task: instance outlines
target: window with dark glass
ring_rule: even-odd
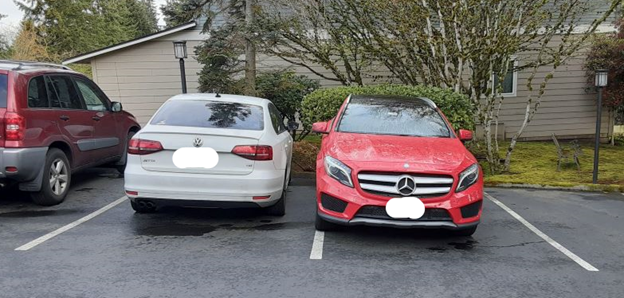
[[[51,102],[53,107],[58,107],[62,109],[83,109],[82,104],[79,97],[76,89],[71,79],[67,76],[50,76],[48,85],[52,87],[52,89],[48,88],[51,93],[53,92],[55,96],[51,96]]]
[[[45,79],[42,75],[38,77],[35,77],[30,80],[28,87],[28,107],[33,108],[49,108],[49,103],[47,91],[45,84]]]
[[[8,85],[8,76],[4,74],[0,74],[0,108],[6,108],[7,106]]]
[[[255,105],[216,101],[194,100],[173,100],[166,103],[162,106],[153,118],[150,124],[157,125],[180,126],[193,127],[216,128],[247,130],[264,130],[263,111],[263,107]]]
[[[510,94],[515,93],[514,78],[516,74],[514,70],[515,64],[516,63],[512,61],[510,63],[508,71],[503,81],[502,82],[502,92],[500,93],[506,94]],[[494,75],[494,86],[497,86],[499,83],[499,77],[496,75]]]
[[[281,113],[274,105],[274,104],[270,103],[268,106],[269,108],[269,112],[273,126],[274,129],[277,134],[281,134],[283,132],[287,130],[286,127],[283,122],[284,117],[283,117]]]
[[[107,111],[107,102],[96,88],[91,83],[86,81],[82,79],[76,78],[75,81],[79,91],[81,94],[86,106],[87,110],[94,111]]]

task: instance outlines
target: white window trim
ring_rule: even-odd
[[[514,70],[512,74],[512,89],[513,91],[509,93],[501,93],[500,95],[504,97],[517,97],[517,93],[518,85],[517,80],[518,82],[518,71]],[[514,67],[515,69],[518,65],[518,60],[516,56],[512,56],[511,59],[513,61]],[[492,74],[491,77],[491,81],[493,84],[494,80],[494,74]]]

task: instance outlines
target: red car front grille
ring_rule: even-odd
[[[429,198],[445,196],[451,191],[454,180],[452,176],[442,175],[434,175],[407,173],[386,173],[362,172],[358,174],[358,182],[361,189],[365,192],[386,197],[409,196],[415,196],[421,198]],[[415,186],[412,193],[406,194],[398,191],[397,184],[401,179],[406,177],[413,180]]]

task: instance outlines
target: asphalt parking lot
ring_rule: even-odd
[[[44,208],[32,204],[20,193],[4,192],[0,194],[0,297],[621,297],[624,290],[624,217],[624,195],[501,189],[486,189],[492,199],[485,200],[483,221],[473,237],[453,237],[437,231],[403,230],[358,227],[317,234],[314,229],[314,180],[294,179],[289,191],[286,216],[282,218],[269,217],[253,210],[200,210],[168,209],[156,214],[134,214],[128,201],[123,199],[123,180],[109,169],[93,169],[74,177],[73,186],[66,202],[59,206]],[[59,230],[53,237],[40,239]]]

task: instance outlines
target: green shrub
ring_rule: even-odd
[[[260,73],[256,79],[256,89],[258,97],[269,99],[284,115],[289,120],[294,121],[297,113],[301,111],[301,103],[304,97],[320,87],[319,81],[311,79],[305,76],[297,75],[291,71],[275,71]]]
[[[387,85],[367,86],[339,87],[334,88],[320,89],[313,92],[305,97],[302,103],[301,119],[303,123],[304,127],[309,127],[315,122],[326,121],[335,116],[341,105],[349,94],[360,95],[391,95],[413,97],[425,97],[430,99],[436,103],[452,124],[455,130],[459,128],[473,130],[475,126],[474,119],[474,109],[468,97],[464,95],[451,91],[453,90],[426,86],[419,86],[397,85],[385,84]]]

